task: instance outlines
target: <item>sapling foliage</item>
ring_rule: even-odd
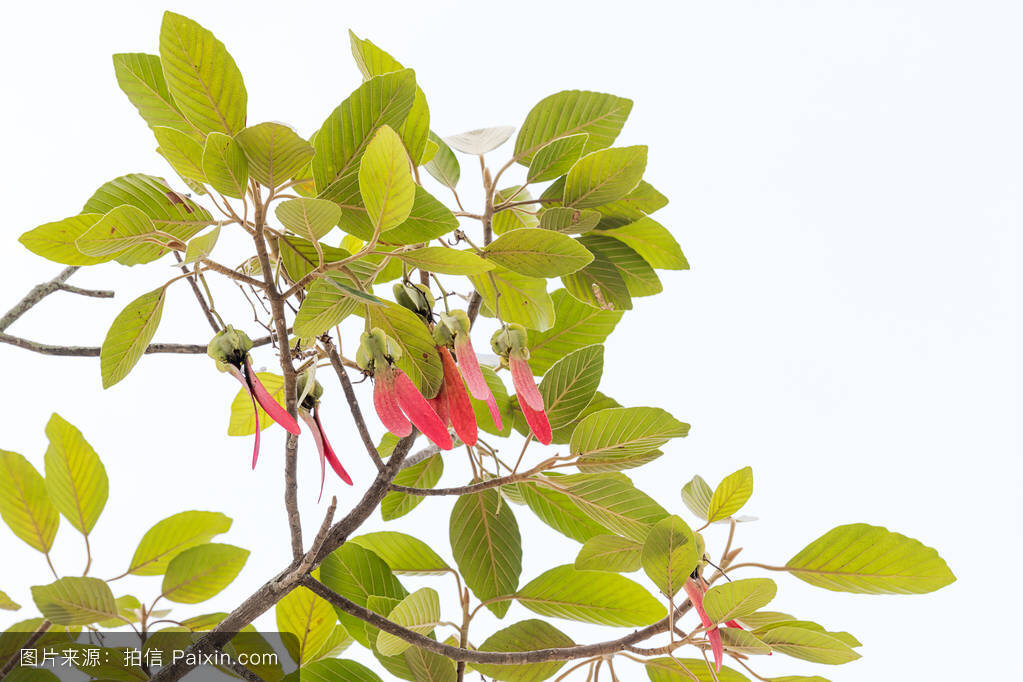
[[[604,363],[631,361],[605,352],[604,342],[630,315],[636,299],[658,295],[663,274],[689,267],[671,232],[651,216],[668,201],[645,177],[647,146],[614,146],[633,104],[622,96],[579,90],[558,91],[534,105],[520,125],[442,136],[414,72],[370,41],[350,34],[352,53],[364,79],[312,132],[248,119],[243,74],[223,44],[194,20],[167,12],[160,30],[158,54],[116,54],[115,79],[148,127],[174,178],[133,171],[101,185],[73,217],[51,216],[19,239],[33,253],[71,268],[36,289],[0,322],[3,342],[54,355],[99,355],[98,380],[105,389],[123,380],[148,352],[194,354],[182,369],[195,381],[238,380],[242,389],[229,407],[229,435],[253,437],[252,467],[259,466],[260,434],[269,427],[285,430],[285,509],[290,531],[291,564],[271,570],[246,565],[246,550],[218,541],[232,521],[216,511],[185,510],[156,523],[125,560],[125,575],[153,576],[149,594],[120,594],[117,579],[92,576],[89,537],[109,494],[104,466],[77,428],[55,414],[46,429],[50,448],[35,464],[18,453],[0,451],[0,514],[15,535],[49,560],[62,517],[87,542],[84,569],[41,576],[30,592],[37,614],[0,635],[3,675],[46,675],[23,665],[17,650],[51,641],[72,642],[82,630],[132,628],[144,644],[167,632],[195,633],[193,652],[238,651],[260,642],[231,640],[269,610],[289,639],[290,662],[256,669],[227,665],[224,672],[248,679],[445,680],[477,675],[496,680],[623,679],[620,669],[640,663],[652,681],[767,679],[759,667],[769,654],[831,666],[859,659],[857,638],[787,612],[773,576],[784,574],[824,589],[861,594],[923,594],[952,583],[954,576],[933,548],[884,528],[858,523],[834,528],[791,556],[746,557],[735,542],[755,485],[749,466],[711,486],[680,456],[690,427],[665,406],[623,405],[600,389]],[[45,345],[4,333],[13,320],[54,290],[105,296],[65,284],[74,269],[111,261],[151,272],[153,289],[122,307],[98,349]],[[195,344],[154,344],[169,287],[189,288],[212,330]],[[523,573],[523,554],[555,554],[520,534],[518,519],[532,515],[566,537],[574,556],[533,576]],[[449,519],[429,538],[402,533],[401,519],[435,494],[456,497]],[[172,680],[188,674],[193,664],[82,670],[96,678]],[[656,499],[634,486],[627,472],[644,465],[676,478],[682,498]],[[241,575],[255,591],[230,613],[205,613],[200,605]],[[299,494],[333,497],[322,523],[301,523]],[[319,491],[298,491],[298,465],[319,466]],[[605,625],[609,634],[600,641],[579,641],[572,622]],[[479,172],[483,191],[478,198],[458,194],[462,174]],[[376,671],[343,657],[348,646],[364,647],[376,657]],[[345,468],[356,457],[372,461],[376,476],[360,481]],[[727,542],[709,544],[701,534],[711,523],[728,526]],[[476,618],[484,608],[504,622],[497,630],[481,627]],[[408,574],[432,577],[432,585],[412,590],[401,581]],[[256,356],[272,361],[275,371],[257,372]],[[0,609],[20,608],[0,592]],[[372,398],[354,383],[372,381]]]

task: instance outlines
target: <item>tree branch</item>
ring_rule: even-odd
[[[215,333],[220,331],[219,325],[213,316],[210,307],[195,281],[195,276],[185,277],[196,299],[208,322]],[[176,250],[173,254],[179,265],[180,270],[185,274],[194,275],[194,270],[189,270],[179,253]]]
[[[60,290],[68,278],[78,270],[78,266],[72,266],[64,269],[61,273],[51,280],[35,286],[0,319],[0,332],[4,331],[9,327],[26,312],[47,296],[55,291]]]
[[[364,621],[417,647],[457,661],[488,664],[513,665],[542,662],[570,660],[595,656],[601,656],[629,650],[632,645],[668,630],[669,622],[667,617],[658,622],[618,639],[591,644],[516,652],[486,652],[451,646],[417,633],[393,622],[351,601],[309,576],[305,576],[300,583],[336,607]],[[675,618],[683,614],[692,607],[688,601],[676,609]]]
[[[340,380],[347,401],[361,439],[370,457],[380,472],[384,466],[368,429],[349,377],[335,346],[328,335],[324,334],[320,339],[326,348],[329,360]]]
[[[0,332],[0,342],[44,355],[72,357],[98,357],[101,351],[100,347],[90,346],[66,346],[47,344]],[[201,355],[207,353],[207,344],[201,344],[153,343],[145,349],[144,354],[164,353]],[[270,335],[253,340],[254,347],[269,345],[272,341]]]
[[[19,648],[11,654],[11,656],[0,669],[0,679],[4,678],[19,662],[20,650],[31,647],[48,631],[52,624],[50,620],[44,620],[39,626]]]

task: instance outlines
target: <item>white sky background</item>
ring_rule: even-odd
[[[986,618],[1020,613],[1004,583],[1013,579],[1020,553],[1020,466],[1016,446],[1016,236],[1020,215],[1020,7],[1012,2],[632,2],[623,3],[516,2],[500,10],[482,3],[290,3],[176,2],[172,8],[199,20],[225,42],[243,71],[249,95],[249,121],[286,120],[307,136],[361,80],[348,51],[347,28],[369,38],[415,69],[431,106],[431,128],[444,135],[482,126],[518,124],[536,101],[563,88],[595,89],[633,98],[636,104],[619,143],[651,145],[647,179],[672,199],[656,218],[673,230],[692,264],[692,272],[663,272],[664,295],[637,300],[609,344],[602,389],[626,405],[661,405],[692,425],[692,435],[632,477],[670,510],[692,521],[678,496],[681,485],[697,472],[712,482],[747,464],[754,466],[757,491],[745,510],[762,518],[738,536],[746,559],[779,564],[834,525],[859,521],[887,526],[938,548],[960,579],[952,587],[925,597],[871,597],[826,592],[780,574],[776,608],[859,636],[864,659],[832,670],[779,656],[758,661],[762,674],[821,674],[835,681],[1007,679],[1013,664]],[[0,447],[21,452],[41,469],[45,422],[54,410],[81,428],[107,464],[112,493],[94,534],[95,576],[122,573],[145,529],[182,509],[222,510],[236,521],[224,540],[254,552],[237,583],[206,605],[180,611],[229,610],[287,561],[290,552],[282,502],[281,429],[267,431],[259,469],[249,471],[250,440],[224,437],[235,383],[203,357],[146,356],[124,382],[103,392],[95,360],[51,358],[0,345],[5,382],[0,397]],[[26,229],[76,213],[96,186],[127,171],[171,175],[148,130],[114,82],[110,53],[156,50],[162,6],[155,3],[36,3],[7,8],[0,34],[4,86],[0,311],[61,268],[32,255],[15,240]],[[74,275],[73,284],[118,289],[114,302],[54,294],[8,331],[51,343],[98,344],[120,307],[173,274],[163,263],[129,269],[111,264]],[[28,584],[47,582],[43,558],[0,529],[0,589],[31,605]],[[554,564],[571,562],[579,547],[515,507],[527,544],[523,583]],[[327,430],[359,485],[372,479],[372,467],[358,448],[335,381],[327,380]],[[158,340],[206,342],[209,330],[184,284],[173,288]],[[449,499],[428,499],[408,517],[387,527],[428,536],[446,558]],[[309,441],[302,439],[300,490],[307,536],[312,536],[326,506],[315,502],[319,474]],[[65,520],[58,535],[57,567],[68,574],[81,570],[80,538]],[[617,638],[621,631],[556,622],[581,642]],[[474,159],[463,159],[462,199],[479,205]],[[457,485],[469,476],[460,453],[448,455],[444,484]],[[144,597],[158,592],[158,578],[116,585]],[[475,624],[476,643],[499,626],[488,615]],[[344,508],[362,494],[330,481]],[[219,286],[218,305],[230,311],[233,287]],[[516,604],[503,625],[533,615]],[[645,679],[639,668],[622,665],[622,679]],[[449,603],[454,593],[447,579],[435,583]],[[494,166],[507,159],[510,145],[491,154]],[[377,513],[364,530],[385,528]],[[256,364],[275,362],[264,348]],[[368,660],[357,644],[349,655]]]

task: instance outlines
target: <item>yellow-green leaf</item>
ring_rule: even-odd
[[[644,662],[646,671],[650,682],[693,682],[694,678],[699,682],[748,682],[748,678],[725,665],[717,674],[712,669],[711,664],[702,659],[672,658],[665,658],[648,659]]]
[[[851,524],[837,527],[809,545],[786,563],[786,570],[804,581],[816,586],[835,591],[869,594],[920,594],[934,591],[954,582],[955,577],[937,551],[915,540],[883,528],[866,524]]]
[[[447,144],[438,136],[431,132],[428,139],[437,145],[438,149],[432,159],[425,163],[424,167],[437,181],[450,188],[455,188],[460,178],[460,166],[456,156]]]
[[[565,205],[574,208],[584,208],[600,206],[623,198],[636,188],[641,180],[646,166],[647,146],[638,146],[604,149],[588,154],[575,163],[566,175],[563,199]]]
[[[582,133],[555,139],[538,150],[529,163],[529,169],[527,175],[527,181],[531,183],[550,181],[568,172],[582,154],[588,138],[588,134]]]
[[[393,484],[419,488],[432,488],[437,484],[443,472],[443,457],[438,453],[414,465],[401,470],[394,478]],[[395,490],[387,493],[382,500],[380,506],[382,518],[386,521],[396,519],[408,513],[422,502],[425,498],[420,495],[412,495]]]
[[[494,269],[495,265],[481,258],[471,251],[466,251],[440,246],[427,246],[407,251],[396,252],[395,256],[411,266],[430,272],[453,275],[475,275]]]
[[[518,622],[491,635],[479,647],[479,651],[508,652],[530,651],[541,649],[569,647],[574,646],[574,641],[565,634],[545,621],[533,619]],[[482,674],[502,682],[533,682],[550,679],[565,665],[565,661],[546,662],[514,665],[474,664],[475,669]]]
[[[140,208],[125,204],[112,209],[96,222],[76,240],[76,246],[82,253],[91,256],[103,256],[111,258],[147,240],[157,240],[165,244],[165,239],[156,235],[157,229],[151,219]],[[154,247],[162,250],[163,246],[153,245]]]
[[[542,375],[561,358],[578,349],[595,344],[602,344],[614,329],[623,314],[621,311],[606,311],[584,304],[568,294],[564,289],[558,289],[551,296],[555,318],[553,326],[543,331],[529,330],[528,345],[530,352],[529,364],[535,374]]]
[[[296,234],[312,241],[318,241],[335,227],[341,215],[341,208],[332,202],[320,199],[310,198],[299,198],[281,202],[276,209],[276,215],[284,227]]]
[[[642,566],[642,560],[643,544],[629,539],[614,535],[599,535],[591,538],[584,543],[575,561],[575,567],[580,570],[594,570],[621,573],[637,571]]]
[[[387,301],[382,305],[371,306],[369,310],[370,324],[374,327],[379,327],[400,345],[403,352],[397,364],[427,397],[434,397],[439,390],[443,379],[443,371],[433,338],[421,318],[411,311],[393,302]]]
[[[313,147],[290,127],[280,123],[264,122],[244,129],[235,136],[235,141],[241,148],[247,160],[249,175],[259,183],[270,188],[275,188],[296,176],[313,157]]]
[[[191,604],[202,602],[214,596],[228,586],[240,572],[249,555],[249,551],[228,544],[209,543],[197,545],[178,554],[169,562],[162,584],[162,596],[172,602]]]
[[[23,455],[0,449],[0,516],[16,536],[38,551],[49,552],[59,525],[59,514],[49,497],[44,479]]]
[[[44,617],[57,624],[66,626],[75,625],[84,625],[118,616],[118,609],[114,597],[108,585],[102,579],[87,577],[65,577],[50,584],[31,588],[34,602]]]
[[[405,597],[388,615],[388,619],[414,632],[424,635],[429,634],[438,625],[440,618],[440,605],[439,596],[435,589],[424,587]],[[411,644],[390,633],[381,631],[377,636],[376,649],[382,656],[395,656],[405,651]]]
[[[578,209],[554,206],[545,210],[539,216],[539,226],[544,229],[565,233],[583,234],[595,228],[599,223],[601,216],[599,212],[593,209]]]
[[[398,226],[409,217],[415,198],[415,188],[408,156],[400,137],[389,126],[385,125],[378,129],[369,143],[360,163],[359,174],[359,187],[362,200],[375,231],[382,232]]]
[[[669,516],[655,524],[644,542],[641,560],[645,572],[654,584],[668,597],[673,597],[681,590],[702,557],[702,547],[695,534],[685,522],[677,516]]]
[[[703,520],[707,520],[711,501],[713,495],[713,491],[703,478],[696,474],[690,481],[683,486],[681,493],[682,500],[690,510],[698,517]]]
[[[504,503],[495,489],[489,489],[479,492],[460,496],[455,503],[450,517],[449,534],[453,555],[466,584],[481,601],[513,594],[517,588],[522,566],[522,543],[517,522],[510,505]],[[487,606],[497,617],[503,617],[510,606],[510,601],[498,601]]]
[[[707,519],[711,522],[731,517],[742,508],[751,496],[753,491],[753,473],[751,467],[746,467],[724,478],[715,490],[708,508]]]
[[[23,234],[18,240],[30,251],[51,261],[68,265],[92,265],[110,260],[105,256],[90,256],[82,253],[77,246],[77,240],[103,217],[101,214],[88,213],[69,217],[62,220],[43,224]]]
[[[570,446],[572,454],[597,459],[608,456],[622,456],[628,454],[641,454],[658,448],[673,438],[688,436],[689,425],[681,422],[664,410],[650,407],[624,407],[601,410],[592,414],[582,420],[573,432]]]
[[[799,659],[822,664],[835,665],[847,663],[862,657],[858,653],[841,641],[826,633],[798,627],[780,626],[760,635],[760,639],[774,651]]]
[[[203,145],[192,135],[175,128],[162,126],[157,126],[152,129],[159,146],[157,150],[180,176],[202,183],[207,182],[203,168]]]
[[[212,230],[202,235],[196,236],[187,245],[183,263],[187,264],[197,262],[206,258],[210,255],[218,240],[220,235],[220,227],[219,225]]]
[[[240,145],[232,137],[215,131],[207,136],[202,158],[202,169],[210,185],[217,191],[226,196],[239,199],[244,197],[247,189],[248,173],[248,161]]]
[[[550,569],[522,587],[514,596],[522,605],[543,616],[562,618],[603,625],[627,627],[648,625],[664,617],[667,611],[664,606],[640,585],[618,574],[598,571],[579,571],[569,564]]]
[[[4,610],[13,611],[20,610],[21,606],[10,598],[4,591],[0,591],[0,609]],[[0,451],[0,455],[2,455],[2,451]]]
[[[704,605],[708,615],[716,623],[722,623],[735,619],[740,619],[761,609],[773,599],[777,591],[777,587],[773,580],[762,578],[753,578],[733,581],[717,585],[708,590],[704,599]]]
[[[560,427],[576,419],[591,401],[599,385],[603,370],[604,348],[601,344],[579,349],[563,357],[548,370],[538,388],[544,400],[545,411],[552,428]]]
[[[284,638],[284,642],[292,659],[300,666],[315,660],[314,655],[322,649],[333,633],[337,620],[337,616],[331,604],[304,587],[298,586],[278,602],[275,608],[276,622],[279,632],[293,635],[296,639]]]
[[[164,76],[163,66],[158,56],[142,53],[124,53],[113,55],[115,74],[119,86],[139,112],[141,116],[150,127],[166,126],[198,136],[199,132],[183,115],[171,97]]]
[[[515,159],[521,163],[528,165],[536,152],[552,140],[580,133],[588,133],[584,153],[607,147],[614,142],[631,110],[633,101],[608,94],[586,91],[571,90],[556,93],[541,100],[528,114],[519,131],[514,148]]]
[[[233,135],[245,127],[247,95],[240,71],[221,41],[193,20],[171,12],[165,12],[160,33],[160,54],[168,90],[174,102],[188,120],[204,133],[215,131]]]
[[[105,505],[108,495],[108,478],[102,462],[89,443],[85,440],[80,431],[57,414],[53,414],[45,429],[49,444],[44,456],[47,492],[55,507],[77,530],[86,535],[92,530]]]
[[[117,315],[108,331],[101,348],[100,354],[102,383],[104,388],[108,388],[125,378],[145,352],[156,332],[162,317],[166,289],[162,287],[144,294],[130,303]]]
[[[394,573],[421,574],[443,574],[451,571],[450,567],[431,547],[421,540],[403,533],[390,531],[380,531],[352,537],[348,541],[372,551],[385,561]]]
[[[232,520],[221,513],[202,511],[186,511],[171,516],[158,522],[145,533],[138,546],[131,561],[127,572],[144,576],[164,574],[171,560],[183,551],[195,546],[209,542],[214,536],[227,532],[232,524]]]
[[[550,278],[569,274],[583,268],[593,260],[593,255],[578,241],[566,235],[548,230],[536,228],[523,228],[506,232],[484,248],[485,256],[502,266],[523,275],[540,278]]]
[[[497,267],[489,272],[468,277],[490,311],[498,311],[502,320],[509,322],[521,324],[529,329],[542,331],[551,328],[555,318],[553,301],[546,291],[546,279],[526,276],[501,267]]]
[[[678,243],[668,230],[658,222],[646,216],[635,222],[616,229],[601,232],[623,242],[629,246],[654,268],[678,270],[688,269],[689,265]]]

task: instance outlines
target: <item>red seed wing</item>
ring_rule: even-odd
[[[524,401],[520,401],[520,407],[527,422],[536,440],[545,445],[549,445],[552,441],[552,430],[547,417],[543,410],[534,410]]]
[[[325,456],[323,439],[319,429],[309,412],[300,408],[299,413],[300,416],[310,429],[319,455],[321,474],[321,485],[319,493],[318,500],[322,499],[322,495],[325,481]]]
[[[491,397],[492,393],[483,375],[475,352],[468,335],[458,334],[455,340],[455,349],[459,367],[472,395],[478,400],[486,400]]]
[[[465,386],[454,360],[446,347],[440,347],[439,353],[442,360],[444,381],[442,391],[446,398],[446,405],[448,413],[448,418],[459,438],[466,444],[472,446],[476,444],[478,437],[478,430],[474,412]]]
[[[540,411],[544,410],[544,401],[537,387],[528,363],[522,356],[513,353],[509,358],[509,365],[514,385],[520,401],[528,404],[533,410]]]
[[[249,378],[252,390],[259,404],[269,416],[291,434],[300,435],[300,429],[294,418],[282,407],[276,401],[263,385],[256,374],[251,368],[251,364],[246,359],[247,378]]]
[[[447,450],[454,446],[446,427],[434,409],[403,371],[393,367],[394,387],[398,405],[412,423],[428,438],[442,449]]]
[[[402,437],[408,436],[412,431],[412,425],[402,412],[397,399],[395,388],[394,376],[390,368],[385,368],[377,371],[374,378],[375,382],[374,389],[374,405],[379,418],[387,430],[397,436]]]
[[[326,458],[335,472],[343,481],[349,485],[353,485],[352,479],[340,462],[327,437],[320,421],[318,410],[314,412],[314,420],[322,439]]]

